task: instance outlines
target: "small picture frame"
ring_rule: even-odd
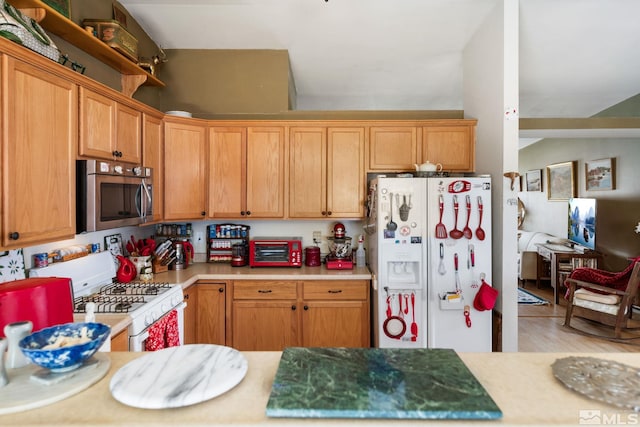
[[[123,10],[115,4],[113,4],[113,19],[119,22],[121,26],[125,27],[126,29],[127,23],[127,15],[124,10]]]
[[[553,164],[546,167],[547,175],[547,186],[548,192],[547,194],[548,200],[554,200],[565,201],[576,196],[575,161]]]
[[[526,190],[529,192],[539,192],[543,191],[542,180],[542,169],[537,169],[535,170],[531,170],[526,172]]]
[[[104,237],[105,241],[105,250],[111,252],[114,258],[119,255],[123,255],[123,239],[121,234],[114,234],[112,235],[107,235]]]
[[[587,191],[615,190],[615,158],[606,158],[604,159],[599,159],[585,162],[585,183]]]
[[[42,0],[44,3],[65,17],[71,20],[70,7],[70,0]]]

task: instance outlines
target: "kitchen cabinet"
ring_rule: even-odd
[[[420,164],[428,161],[442,164],[444,171],[459,172],[475,172],[475,138],[476,120],[464,119],[466,120],[439,120],[410,122],[405,125],[387,126],[380,126],[374,125],[370,127],[369,160],[369,170],[376,171],[415,171],[415,164]]]
[[[463,172],[471,172],[475,171],[475,125],[471,123],[468,124],[440,126],[422,127],[421,157],[419,164],[428,161],[432,163],[441,163],[444,171]]]
[[[213,218],[284,218],[284,194],[286,149],[285,144],[284,127],[277,126],[269,127],[213,127],[209,129],[209,216]]]
[[[129,338],[128,331],[129,330],[125,329],[111,338],[111,343],[110,351],[129,351]]]
[[[267,351],[280,350],[298,344],[298,321],[297,283],[293,281],[234,281],[233,286],[233,296],[231,321],[232,327],[231,346],[241,351]]]
[[[153,216],[147,220],[151,222],[159,222],[163,220],[164,200],[164,140],[162,116],[150,113],[144,112],[142,118],[142,165],[146,167],[152,168],[152,178],[154,190],[153,195]]]
[[[197,324],[198,302],[198,288],[197,284],[193,284],[183,290],[183,300],[186,305],[183,311],[184,336],[184,340],[183,344],[194,344],[198,343],[197,338]]]
[[[245,351],[260,351],[281,350],[289,346],[326,347],[370,347],[369,290],[369,282],[365,280],[291,281],[246,281],[233,282],[232,323],[232,347]]]
[[[130,163],[141,164],[141,142],[142,135],[141,112],[137,109],[117,101],[111,97],[85,87],[80,87],[80,139],[79,156],[109,160],[114,159]]]
[[[196,319],[197,331],[197,343],[204,344],[211,344],[226,345],[226,283],[202,280],[197,282],[197,315]]]
[[[302,327],[302,347],[370,347],[369,290],[369,282],[363,280],[359,281],[351,280],[335,281],[304,281],[303,286]]]
[[[206,169],[207,157],[207,134],[205,126],[192,119],[165,118],[164,129],[165,138],[164,157],[164,220],[204,219],[206,214],[207,186],[207,173]]]
[[[416,126],[370,126],[370,132],[369,155],[369,169],[374,170],[390,171],[399,170],[415,170],[415,166],[418,162],[418,130]]]
[[[364,159],[365,145],[365,129],[361,127],[291,127],[289,142],[289,218],[363,218],[365,179]]]
[[[8,56],[2,56],[3,89],[2,98],[4,130],[2,134],[2,179],[3,183],[2,204],[2,238],[1,243],[4,248],[20,248],[46,242],[68,239],[75,235],[75,161],[78,143],[78,90],[76,84],[62,77],[35,66]]]

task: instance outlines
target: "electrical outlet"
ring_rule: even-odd
[[[321,231],[314,231],[313,234],[313,240],[314,244],[318,244],[320,243],[322,238],[321,233]]]
[[[204,239],[204,233],[200,232],[196,232],[194,238],[194,251],[199,253],[203,253],[206,252],[206,243]]]

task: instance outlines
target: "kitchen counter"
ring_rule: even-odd
[[[163,410],[144,410],[126,406],[114,400],[109,390],[109,381],[116,371],[128,362],[144,355],[140,353],[110,353],[111,367],[106,377],[85,391],[52,405],[28,411],[0,416],[0,425],[41,426],[94,426],[115,425],[138,426],[213,426],[232,425],[247,426],[290,425],[365,426],[374,425],[414,426],[425,423],[415,420],[387,420],[270,418],[266,417],[266,406],[282,352],[244,352],[249,368],[246,376],[240,384],[228,392],[211,400],[188,407]],[[480,426],[493,425],[580,425],[581,411],[589,411],[592,416],[597,410],[602,418],[616,419],[618,424],[633,424],[637,414],[586,398],[566,388],[553,377],[550,366],[556,359],[571,356],[586,356],[613,360],[640,368],[640,355],[633,353],[592,353],[588,354],[550,353],[461,353],[460,357],[503,412],[503,418],[495,421],[437,420],[428,421],[429,425],[451,426],[476,424]]]

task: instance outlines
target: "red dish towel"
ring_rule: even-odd
[[[177,310],[173,310],[157,321],[149,330],[149,336],[146,340],[145,345],[145,351],[156,351],[161,349],[180,345],[178,323],[178,315]]]

